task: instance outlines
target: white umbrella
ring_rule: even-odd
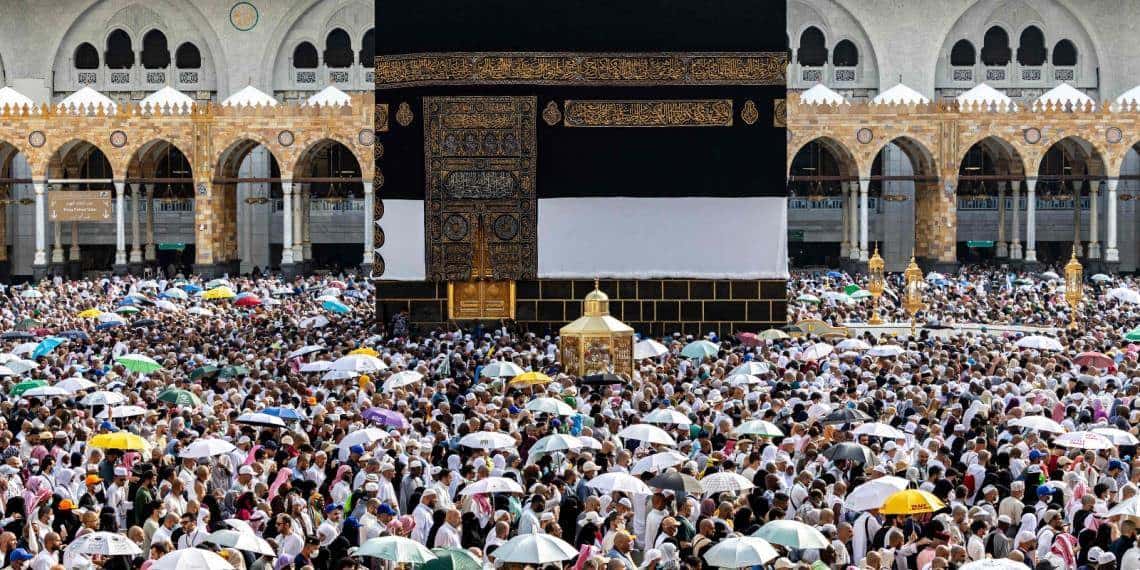
[[[459,445],[472,448],[488,450],[501,449],[514,447],[518,444],[513,437],[505,433],[485,431],[478,431],[463,436],[459,441]]]
[[[89,555],[116,556],[134,556],[142,553],[141,549],[132,541],[124,535],[112,532],[98,531],[77,537],[66,549],[68,552]]]
[[[906,434],[899,430],[886,424],[878,422],[873,422],[860,425],[852,432],[856,435],[863,435],[893,439],[906,439]]]
[[[1058,340],[1052,338],[1039,335],[1029,335],[1020,339],[1015,343],[1017,347],[1041,350],[1059,351],[1064,349]]]
[[[635,344],[634,349],[634,359],[639,360],[659,357],[669,353],[668,349],[660,343],[651,339],[645,339]]]
[[[99,419],[115,419],[140,416],[147,414],[147,409],[134,405],[121,405],[106,408],[95,416]]]
[[[117,313],[111,312],[106,312],[108,313],[103,313],[97,317],[97,321],[102,324],[111,323],[113,322],[118,323],[125,323],[126,321],[122,316]]]
[[[867,343],[860,339],[853,339],[844,339],[836,345],[836,349],[843,351],[851,350],[854,351],[863,351],[868,350],[872,347]]]
[[[239,423],[269,427],[285,427],[285,422],[279,417],[258,412],[241,414],[235,421]]]
[[[512,362],[506,361],[494,361],[482,368],[481,375],[486,377],[493,378],[513,377],[523,374],[524,370]]]
[[[201,459],[225,454],[234,450],[235,446],[224,440],[216,438],[204,438],[193,441],[178,455],[182,458],[186,458]]]
[[[751,535],[763,539],[772,544],[776,544],[796,549],[822,549],[830,546],[831,542],[816,529],[804,523],[793,520],[775,520],[765,524],[757,531]]]
[[[750,489],[754,487],[754,484],[744,477],[734,472],[718,472],[699,479],[705,494],[709,495],[722,492],[736,492]]]
[[[1009,426],[1028,428],[1033,430],[1054,433],[1064,433],[1068,430],[1057,422],[1049,418],[1041,416],[1032,415],[1014,419],[1008,422]]]
[[[1020,562],[1006,558],[1000,559],[984,559],[967,563],[959,567],[959,570],[1028,570],[1028,566]]]
[[[849,304],[853,301],[847,293],[832,291],[827,291],[820,296],[824,300],[833,301],[837,303]]]
[[[1106,297],[1131,304],[1140,304],[1140,292],[1127,288],[1121,287],[1112,289],[1106,294]]]
[[[207,550],[195,548],[173,550],[160,558],[151,565],[151,570],[232,570],[234,567],[222,557]]]
[[[1108,275],[1102,273],[1098,273],[1093,275],[1090,279],[1097,282],[1105,282],[1112,281],[1112,277]]]
[[[96,405],[113,406],[125,402],[126,398],[122,394],[101,390],[86,395],[79,403],[85,406],[98,406]]]
[[[947,278],[943,274],[936,272],[931,272],[926,275],[925,279],[928,281],[933,281],[944,280]]]
[[[330,381],[352,379],[359,377],[361,373],[347,371],[335,370],[330,370],[321,377],[322,380]]]
[[[752,537],[731,537],[720,541],[710,548],[704,554],[704,558],[711,568],[744,568],[763,565],[777,558],[778,554],[772,545],[760,538]]]
[[[834,351],[834,347],[832,345],[820,342],[812,345],[802,351],[799,356],[799,359],[803,361],[815,361],[824,359]]]
[[[350,455],[350,448],[355,445],[367,445],[377,441],[389,438],[389,434],[383,430],[373,427],[366,428],[354,431],[345,436],[340,442],[338,455],[341,461],[347,461]]]
[[[1103,427],[1099,428],[1093,428],[1091,431],[1106,437],[1116,445],[1121,446],[1129,446],[1140,445],[1140,439],[1131,433],[1117,428],[1112,428]]]
[[[333,363],[328,361],[315,361],[301,364],[299,370],[303,373],[327,372],[332,369]]]
[[[12,354],[19,355],[30,354],[34,352],[39,343],[35,342],[26,342],[15,345],[12,350]]]
[[[887,344],[885,345],[878,345],[869,348],[866,353],[868,356],[877,357],[896,357],[902,354],[904,351],[900,346],[892,344]]]
[[[20,295],[23,298],[42,298],[43,294],[39,291],[35,289],[28,289],[21,292]]]
[[[500,493],[522,494],[524,490],[516,481],[503,477],[487,477],[465,487],[460,491],[459,495],[466,495]]]
[[[332,369],[333,370],[366,374],[387,370],[388,366],[384,362],[375,357],[363,354],[351,354],[340,358],[333,362]]]
[[[1060,276],[1055,272],[1051,271],[1047,271],[1040,274],[1041,278],[1053,281],[1060,280]]]
[[[355,556],[368,556],[403,564],[422,564],[438,557],[422,544],[410,539],[398,536],[382,536],[365,541],[355,552]]]
[[[549,453],[558,451],[575,450],[582,448],[582,444],[576,437],[562,434],[551,434],[540,439],[533,444],[529,451],[529,456],[532,457],[539,453]]]
[[[160,309],[164,311],[171,312],[176,312],[180,310],[179,307],[172,302],[164,299],[161,299],[155,302],[155,306]]]
[[[642,422],[654,424],[670,424],[682,426],[688,426],[693,422],[685,415],[673,409],[667,408],[659,408],[652,411],[642,418]]]
[[[1085,450],[1110,450],[1116,447],[1109,438],[1101,434],[1089,431],[1075,431],[1061,434],[1053,440],[1054,445]]]
[[[175,298],[181,300],[188,300],[188,294],[183,290],[177,287],[173,287],[166,290],[161,295],[170,298]]]
[[[317,345],[306,345],[299,349],[292,351],[287,354],[287,358],[291,359],[326,350],[325,346]]]
[[[328,325],[330,322],[328,318],[320,315],[303,318],[298,324],[299,328],[303,329],[316,328],[321,328]]]
[[[579,436],[578,439],[583,444],[583,448],[587,449],[602,450],[602,445],[596,438],[589,436]]]
[[[738,435],[753,435],[763,437],[782,437],[785,435],[779,427],[769,421],[761,420],[750,420],[742,424],[732,431]]]
[[[524,407],[526,410],[537,413],[543,413],[562,416],[568,416],[576,414],[574,409],[563,401],[555,398],[547,397],[541,397],[528,401]]]
[[[669,450],[644,457],[636,462],[629,472],[633,475],[639,475],[646,472],[657,472],[680,464],[689,460],[688,456],[679,453],[675,451]]]
[[[11,371],[18,375],[37,369],[39,364],[31,360],[17,358],[9,361],[5,364]]]
[[[16,376],[20,374],[4,365],[0,365],[0,377],[12,376]]]
[[[542,566],[548,564],[561,562],[578,556],[578,549],[557,537],[544,533],[520,534],[500,545],[494,552],[494,556],[497,562],[516,564],[530,564]]]
[[[423,374],[412,370],[405,370],[396,373],[386,379],[382,387],[383,391],[390,391],[398,388],[408,386],[420,382],[423,378]]]
[[[747,375],[758,375],[766,373],[770,371],[769,366],[765,363],[754,361],[748,361],[738,366],[731,371],[730,375],[744,374]]]
[[[893,476],[885,476],[871,480],[856,487],[848,494],[845,503],[848,509],[856,511],[863,511],[880,508],[888,497],[897,492],[906,489],[908,485],[908,480]]]
[[[57,386],[39,386],[23,392],[22,397],[38,397],[42,398],[61,397],[66,397],[71,395],[71,393],[64,389]]]
[[[732,374],[727,379],[727,380],[731,386],[744,386],[765,384],[764,380],[754,375],[746,374]]]
[[[213,315],[212,311],[207,308],[195,306],[187,309],[187,313],[192,314],[203,316],[211,316]]]
[[[246,551],[269,556],[273,556],[276,554],[272,547],[263,539],[252,532],[243,532],[238,530],[220,529],[209,534],[204,541],[220,546],[232,548],[242,551]]]
[[[677,444],[673,437],[663,430],[653,425],[641,423],[625,427],[616,434],[620,438],[646,442],[652,444],[659,444],[671,446],[676,446]]]
[[[638,478],[626,473],[618,472],[609,472],[597,476],[587,482],[587,486],[605,493],[616,491],[640,495],[648,495],[652,494],[652,490],[643,482]]]

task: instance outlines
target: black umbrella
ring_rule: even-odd
[[[140,328],[154,326],[158,324],[156,320],[147,318],[145,319],[141,319],[133,322],[130,328]]]
[[[850,424],[871,421],[872,419],[869,415],[857,409],[845,407],[830,413],[824,418],[822,423],[829,425]]]
[[[598,374],[583,376],[580,383],[586,385],[608,385],[617,384],[626,385],[629,381],[623,377],[610,373],[605,373],[601,374]]]
[[[850,460],[862,464],[866,464],[870,463],[872,457],[870,449],[861,445],[849,442],[842,442],[829,447],[822,452],[823,456],[833,461],[844,460]]]
[[[35,338],[35,335],[29,332],[23,331],[11,331],[0,334],[0,340],[30,340]]]
[[[699,481],[693,477],[676,471],[670,471],[656,476],[647,483],[652,488],[664,490],[671,490],[680,496],[691,493],[697,495],[704,493]]]

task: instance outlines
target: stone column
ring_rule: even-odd
[[[293,184],[291,181],[282,181],[281,184],[283,195],[283,228],[282,259],[281,263],[283,271],[294,263],[293,230],[294,223]]]
[[[1101,259],[1101,250],[1099,240],[1099,224],[1098,215],[1100,186],[1103,182],[1090,183],[1090,221],[1088,251],[1088,257],[1092,259]]]
[[[1035,187],[1037,182],[1036,178],[1026,178],[1027,198],[1026,217],[1027,219],[1025,253],[1025,261],[1028,263],[1036,263],[1036,222],[1035,218],[1036,208],[1036,200]]]
[[[46,208],[45,201],[46,181],[34,181],[33,184],[35,196],[35,251],[33,261],[33,265],[40,266],[46,266],[47,262],[46,249],[46,230],[45,226],[46,220]]]
[[[368,181],[363,182],[364,198],[364,217],[363,248],[362,265],[370,268],[373,262],[374,225],[374,221],[372,218],[374,206],[374,196],[373,183]],[[846,237],[844,234],[845,239],[843,247],[847,248]],[[846,255],[846,250],[842,253]]]
[[[850,215],[849,211],[853,201],[848,190],[848,186],[846,182],[840,182],[840,187],[842,198],[841,221],[841,258],[845,258],[849,257],[851,244],[848,231]],[[370,216],[369,198],[366,194],[365,204],[366,212],[366,217]]]
[[[235,185],[235,195],[238,200],[238,206],[241,214],[238,228],[239,242],[239,255],[244,266],[243,271],[252,271],[253,267],[252,244],[252,211],[253,205],[251,201],[255,197],[252,188],[252,183],[242,185]],[[247,194],[243,197],[239,190],[244,187]]]
[[[1080,186],[1074,182],[1071,186],[1071,194],[1074,203],[1073,210],[1073,225],[1074,229],[1073,246],[1073,250],[1079,258],[1083,256],[1083,249],[1081,245],[1081,210],[1079,201],[1080,195]]]
[[[65,260],[62,239],[62,222],[57,221],[53,223],[53,246],[51,258],[51,264],[62,264]]]
[[[1012,239],[1009,246],[1009,255],[1011,259],[1019,260],[1023,258],[1022,247],[1020,240],[1020,212],[1019,208],[1021,180],[1012,180],[1010,184],[1012,191],[1012,220],[1011,227]]]
[[[140,264],[142,261],[142,253],[140,232],[138,223],[140,204],[141,184],[135,183],[132,187],[131,225],[132,241],[132,246],[129,260],[131,264]]]
[[[303,194],[304,183],[298,183],[295,188],[295,195],[292,201],[292,239],[293,257],[294,263],[301,263],[304,261],[303,248],[302,208]]]
[[[859,248],[859,261],[868,261],[869,256],[868,239],[869,230],[868,219],[869,214],[868,209],[869,179],[864,178],[859,180],[860,189],[859,193],[860,201],[860,225]]]
[[[996,248],[996,256],[1000,258],[1006,258],[1009,254],[1006,241],[1005,220],[1005,195],[1006,187],[1008,183],[1004,181],[997,182],[998,192],[998,234]]]
[[[1107,181],[1108,190],[1107,199],[1107,249],[1105,253],[1105,261],[1112,263],[1119,262],[1119,252],[1117,248],[1117,213],[1118,205],[1117,188],[1119,179],[1110,177]]]
[[[153,197],[154,184],[145,184],[145,200],[146,210],[144,260],[149,263],[156,262],[156,249],[154,231],[154,209],[155,205]]]
[[[70,235],[71,245],[68,257],[68,261],[73,262],[78,262],[80,259],[80,248],[78,230],[78,222],[71,222]]]
[[[303,185],[301,208],[302,234],[301,239],[303,256],[306,263],[306,269],[311,269],[312,255],[311,228],[310,222],[311,214],[311,184]]]
[[[859,207],[857,199],[857,194],[858,182],[854,181],[846,182],[849,195],[849,225],[847,229],[849,246],[849,259],[854,260],[858,260],[859,256],[858,241],[859,214]]]
[[[116,202],[115,206],[116,212],[116,245],[115,266],[125,266],[127,262],[125,232],[125,182],[119,181],[114,182],[116,197],[115,195]]]

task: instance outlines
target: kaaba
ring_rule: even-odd
[[[478,0],[421,0],[377,3],[375,241],[374,277],[380,319],[407,308],[414,325],[431,328],[478,321],[511,322],[523,330],[549,335],[578,316],[596,278],[610,299],[610,312],[644,335],[733,333],[784,325],[787,277],[785,85],[787,43],[784,1],[672,0]]]

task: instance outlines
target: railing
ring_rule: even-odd
[[[310,212],[340,212],[363,211],[364,207],[364,203],[362,199],[314,199],[310,201]],[[283,200],[279,198],[272,200],[272,212],[276,213],[284,211]]]
[[[314,91],[322,89],[328,85],[334,85],[343,90],[370,90],[374,88],[374,71],[370,68],[364,68],[358,65],[354,65],[346,68],[332,68],[322,65],[316,68],[306,69],[291,68],[290,75],[293,90],[308,91]]]
[[[194,90],[203,88],[204,80],[203,69],[179,69],[172,67],[160,69],[145,69],[137,65],[130,69],[110,69],[106,68],[90,69],[72,69],[69,75],[65,76],[71,85],[58,85],[56,90],[65,91],[88,87],[101,91],[155,91],[170,83],[180,90]]]
[[[857,67],[835,67],[833,73],[833,79],[835,83],[852,83],[857,81]]]
[[[1045,88],[1061,82],[1075,83],[1081,79],[1078,66],[1054,66],[1048,63],[1040,66],[1024,66],[1013,62],[1004,66],[987,66],[980,64],[973,66],[949,66],[947,73],[942,79],[945,86],[972,86],[978,82],[983,81],[998,89],[1011,88]]]
[[[998,209],[998,197],[988,196],[990,197],[960,197],[957,202],[957,210],[962,211],[981,211]],[[1066,199],[1037,198],[1036,203],[1036,210],[1073,210],[1073,199]],[[1020,196],[1018,200],[1018,209],[1023,212],[1027,209],[1028,201],[1025,196]],[[1090,208],[1090,198],[1086,196],[1080,198],[1082,211]],[[1005,209],[1010,212],[1013,208],[1013,200],[1012,196],[1005,196]]]
[[[844,199],[840,197],[830,197],[819,199],[814,199],[794,197],[788,198],[788,210],[823,210],[840,209],[843,207]],[[879,210],[879,198],[868,196],[868,207],[872,210]]]

